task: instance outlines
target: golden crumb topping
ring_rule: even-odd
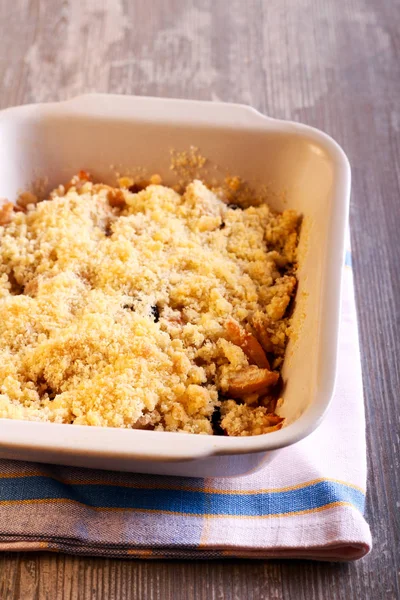
[[[42,203],[32,194],[20,195],[17,211],[5,204],[0,213],[0,417],[53,422],[211,434],[217,422],[227,435],[246,435],[262,433],[282,423],[264,407],[263,398],[274,393],[289,331],[288,305],[297,285],[294,269],[300,217],[291,210],[277,215],[264,204],[243,209],[216,195],[199,180],[192,181],[181,195],[162,184],[158,176],[140,186],[123,177],[119,188],[93,183],[83,171],[66,186],[61,185]]]

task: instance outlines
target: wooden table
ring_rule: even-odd
[[[0,556],[0,599],[9,599],[172,599],[333,599],[338,600],[399,598],[400,537],[398,516],[400,496],[399,442],[400,338],[400,232],[400,4],[394,0],[354,0],[347,2],[300,0],[167,0],[155,2],[140,0],[0,0],[0,54],[1,108],[24,103],[64,99],[83,92],[97,91],[219,100],[248,103],[271,116],[299,120],[326,130],[343,145],[353,166],[353,188],[351,222],[368,425],[369,484],[367,514],[373,532],[374,548],[369,556],[356,564],[342,565],[287,561],[247,561],[161,562],[94,559],[44,554],[12,554]]]

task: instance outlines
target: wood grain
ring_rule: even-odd
[[[375,545],[369,557],[353,565],[336,565],[289,561],[161,562],[95,559],[43,554],[5,554],[0,557],[0,599],[63,599],[208,599],[237,598],[312,600],[317,599],[399,599],[400,537],[398,514],[400,493],[398,392],[400,388],[400,275],[399,211],[400,179],[400,5],[398,1],[354,0],[347,2],[300,0],[200,0],[190,1],[100,0],[0,0],[0,54],[1,108],[22,103],[63,99],[90,90],[246,102],[272,116],[304,121],[327,131],[343,145],[353,165],[352,236],[368,425],[369,486],[367,510]]]

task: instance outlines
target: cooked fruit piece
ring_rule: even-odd
[[[22,210],[25,210],[29,204],[37,204],[38,200],[37,196],[30,192],[22,192],[19,196],[17,200],[17,207]]]
[[[14,209],[14,205],[11,203],[6,203],[1,206],[0,207],[0,226],[5,225],[6,225],[11,222]]]
[[[122,190],[120,189],[115,188],[111,188],[108,192],[107,194],[107,198],[110,205],[110,206],[118,208],[122,208],[124,207],[126,203],[124,194]]]
[[[234,374],[229,378],[228,395],[234,398],[241,398],[244,396],[257,392],[263,392],[268,390],[272,386],[276,384],[279,378],[279,373],[265,369],[261,369],[256,366],[249,366],[239,372]]]
[[[78,174],[78,178],[82,181],[93,181],[91,174],[84,170],[80,170]]]
[[[230,341],[241,348],[248,358],[250,363],[256,365],[261,368],[270,370],[269,362],[262,347],[255,337],[255,336],[248,332],[240,326],[238,322],[231,318],[226,322],[226,330],[229,340]]]
[[[255,331],[258,340],[265,352],[273,352],[274,348],[268,330],[267,331],[268,321],[264,314],[259,313],[259,314],[256,313],[253,318],[251,323]]]

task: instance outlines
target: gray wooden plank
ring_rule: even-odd
[[[399,361],[400,349],[399,265],[400,119],[399,3],[356,0],[346,3],[300,0],[263,1],[217,0],[167,0],[150,3],[143,0],[66,0],[62,3],[45,0],[0,0],[0,21],[3,25],[0,40],[0,108],[27,102],[58,100],[91,90],[245,102],[275,117],[297,119],[328,131],[345,147],[353,166],[352,237],[368,426],[369,487],[367,509],[375,546],[369,557],[349,566],[290,561],[166,562],[108,560],[44,554],[3,554],[0,558],[0,598],[112,599],[151,598],[179,599],[266,598],[299,600],[365,598],[399,598],[400,538],[398,515],[400,492],[398,391],[400,387]]]

